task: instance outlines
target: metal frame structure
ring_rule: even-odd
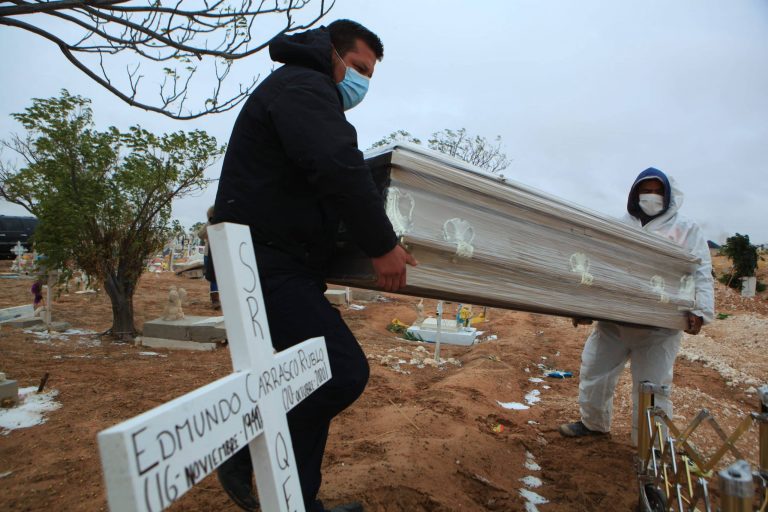
[[[642,382],[639,391],[638,411],[641,416],[638,420],[638,440],[636,462],[640,496],[640,510],[644,512],[694,512],[719,510],[723,512],[768,512],[768,385],[762,386],[758,391],[760,403],[759,410],[746,415],[729,437],[708,410],[702,410],[684,430],[680,430],[662,409],[655,406],[655,395],[668,393],[666,386],[659,386],[649,382]],[[722,440],[721,446],[707,459],[688,441],[694,431],[706,421]],[[759,468],[754,471],[734,444],[754,425],[758,424],[759,450]],[[718,471],[720,508],[713,508],[713,498],[709,481],[714,475],[715,468],[725,455],[729,452],[737,459],[735,463],[724,469]]]

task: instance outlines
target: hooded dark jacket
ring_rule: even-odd
[[[271,59],[286,64],[276,70],[260,84],[245,103],[235,123],[223,164],[215,205],[215,222],[232,222],[249,225],[260,271],[310,271],[313,275],[323,276],[326,265],[333,252],[340,221],[344,222],[353,239],[369,257],[381,256],[395,247],[397,239],[384,209],[384,204],[357,144],[356,130],[345,118],[341,98],[332,76],[332,47],[329,33],[324,27],[289,36],[278,36],[269,45]]]

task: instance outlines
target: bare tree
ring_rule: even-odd
[[[193,119],[207,114],[227,111],[241,103],[255,87],[259,77],[250,74],[249,83],[225,83],[235,61],[256,54],[265,48],[275,35],[308,29],[329,12],[336,0],[177,0],[165,3],[159,0],[0,0],[0,25],[15,27],[45,38],[57,45],[68,60],[92,79],[130,105],[178,119]]]
[[[511,162],[502,150],[502,143],[501,136],[497,136],[491,143],[485,137],[468,135],[465,127],[457,130],[446,129],[433,133],[427,144],[429,148],[462,160],[493,173],[498,174],[503,180],[504,176],[501,172],[509,166]],[[421,140],[414,136],[407,130],[399,129],[373,143],[368,150],[400,143],[422,144]]]
[[[465,128],[457,130],[445,129],[432,135],[428,142],[430,148],[460,159],[487,170],[493,173],[499,173],[508,167],[510,163],[505,153],[501,152],[501,137],[497,136],[493,142],[489,142],[485,137],[468,135]]]

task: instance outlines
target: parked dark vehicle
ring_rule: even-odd
[[[0,258],[12,258],[16,257],[12,250],[19,241],[27,250],[31,250],[31,239],[38,221],[35,217],[10,216],[0,215]]]

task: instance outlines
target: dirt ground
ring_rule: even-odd
[[[393,317],[410,324],[416,317],[415,298],[387,294],[386,301],[358,302],[365,310],[340,309],[370,359],[371,379],[363,396],[333,422],[324,464],[324,480],[320,495],[327,506],[355,499],[362,501],[368,511],[526,511],[526,501],[520,490],[531,490],[549,501],[536,507],[542,511],[633,511],[637,495],[629,431],[631,408],[629,372],[625,372],[616,393],[613,432],[607,437],[564,440],[556,430],[559,423],[578,419],[578,374],[581,350],[590,327],[573,328],[567,319],[493,309],[480,327],[484,340],[470,347],[443,346],[442,357],[459,361],[439,368],[411,363],[434,350],[432,345],[403,340],[385,329]],[[44,424],[0,433],[0,511],[94,511],[107,509],[96,440],[98,432],[230,373],[230,358],[227,347],[213,352],[174,351],[115,344],[88,333],[55,339],[4,326],[0,332],[0,369],[23,387],[37,386],[45,372],[50,374],[46,389],[56,390],[61,407],[48,413]],[[705,327],[699,337],[686,336],[675,372],[676,423],[683,426],[703,407],[709,408],[728,433],[757,405],[755,385],[768,380],[768,295],[746,300],[717,283],[717,312],[730,315]],[[161,315],[171,284],[188,289],[187,315],[209,315],[206,282],[164,274],[144,274],[135,297],[137,327]],[[106,295],[63,294],[54,303],[54,320],[68,321],[73,328],[101,332],[111,325],[111,309]],[[174,511],[236,511],[212,475],[171,506]],[[0,308],[30,303],[30,279],[0,278]],[[757,436],[753,430],[737,445],[754,467],[757,459]],[[555,379],[544,377],[542,367],[573,371],[574,379]],[[541,399],[526,410],[504,409],[498,402],[525,402],[527,397]],[[714,446],[712,431],[705,431],[693,439],[699,447]],[[721,272],[728,263],[716,257],[716,266]],[[767,282],[765,263],[761,263],[760,279]],[[434,301],[425,301],[425,311],[434,311]],[[0,262],[0,271],[8,271],[9,262]]]

